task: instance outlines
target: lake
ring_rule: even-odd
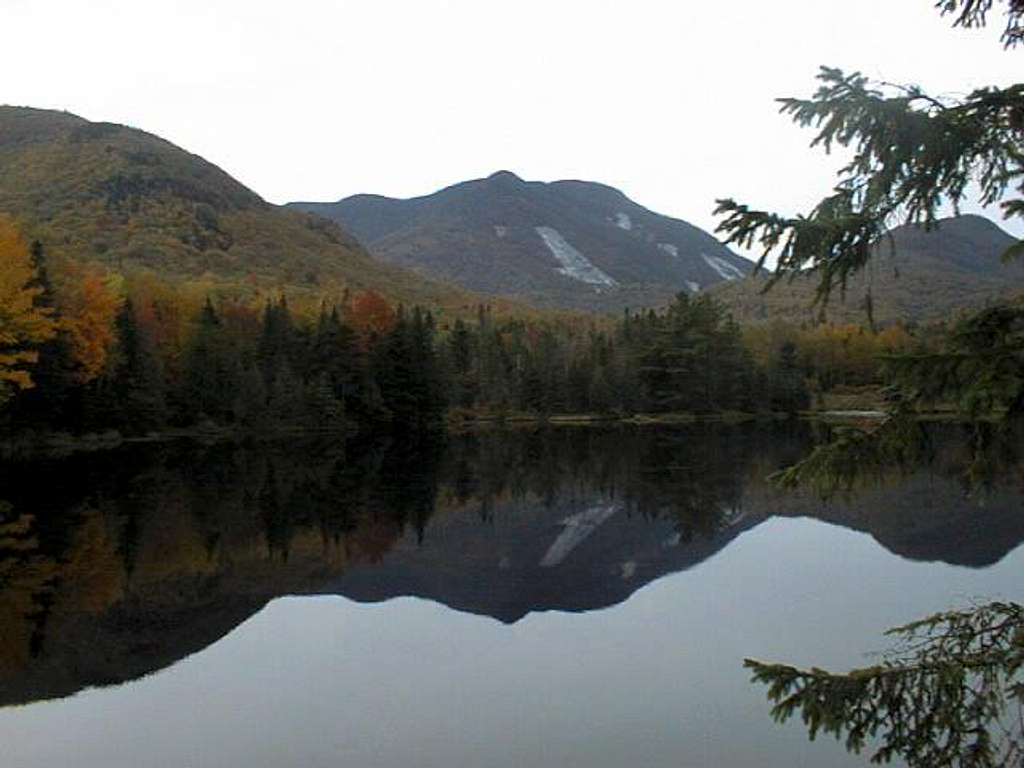
[[[498,431],[426,441],[405,438],[334,445],[135,445],[107,453],[0,465],[0,765],[21,768],[148,766],[438,766],[840,766],[868,764],[826,736],[810,743],[800,724],[774,725],[762,687],[750,684],[746,657],[841,669],[866,665],[887,645],[882,630],[932,612],[989,598],[1020,599],[1024,530],[1019,484],[968,496],[943,445],[957,445],[956,427],[940,428],[938,458],[926,469],[867,481],[862,489],[830,500],[775,491],[765,477],[810,450],[823,428],[802,424],[736,426],[696,424],[673,428],[571,428]]]

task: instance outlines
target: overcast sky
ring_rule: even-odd
[[[736,0],[716,3],[676,0],[662,2],[370,0],[255,2],[251,0],[158,1],[140,0],[0,0],[4,44],[0,49],[0,103],[69,110],[91,120],[125,123],[157,134],[217,164],[270,201],[333,200],[364,191],[406,198],[506,168],[530,180],[588,179],[616,186],[642,205],[712,230],[714,198],[728,196],[786,213],[804,209],[830,188],[838,162],[806,147],[812,136],[777,113],[774,96],[811,94],[819,64],[859,70],[883,80],[920,83],[934,92],[955,95],[980,85],[1016,82],[1024,52],[1005,52],[998,42],[1001,18],[986,31],[955,30],[933,10],[934,0]]]

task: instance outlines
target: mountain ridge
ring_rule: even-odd
[[[354,195],[337,203],[272,205],[207,160],[146,131],[112,123],[92,122],[71,113],[0,105],[0,210],[15,216],[28,238],[41,240],[49,257],[101,262],[116,272],[151,271],[176,280],[199,281],[228,291],[264,293],[285,290],[317,296],[341,294],[345,290],[375,290],[397,302],[424,304],[463,312],[492,296],[506,296],[542,307],[608,312],[667,305],[679,291],[710,290],[742,322],[817,322],[813,280],[785,281],[763,295],[764,277],[740,280],[754,265],[721,246],[713,236],[686,222],[649,211],[609,185],[575,179],[546,182],[525,181],[508,170],[403,200],[372,194]],[[896,228],[893,249],[883,246],[868,269],[850,281],[845,299],[835,295],[824,313],[835,322],[865,322],[864,296],[870,290],[877,322],[930,321],[1024,291],[1024,262],[1002,265],[997,257],[1017,240],[986,218],[969,215],[941,221],[937,231]],[[347,227],[332,210],[340,205],[359,212]]]
[[[711,289],[714,297],[726,304],[740,322],[756,324],[777,321],[816,323],[823,314],[828,321],[862,323],[868,320],[865,297],[870,293],[873,319],[879,323],[936,321],[948,319],[958,311],[981,307],[998,300],[1011,298],[1024,290],[1024,260],[1003,264],[1001,256],[1018,240],[989,219],[973,214],[940,219],[932,229],[908,224],[893,228],[890,238],[880,244],[867,267],[850,278],[844,294],[837,290],[824,308],[813,306],[818,277],[811,274],[781,281],[765,293],[767,277],[762,274]]]
[[[540,306],[605,311],[665,305],[680,291],[694,293],[702,287],[748,274],[754,264],[727,249],[711,235],[682,220],[664,216],[633,202],[621,191],[604,184],[573,179],[548,182],[526,181],[505,169],[485,177],[452,184],[430,194],[403,199],[363,193],[332,203],[296,202],[288,206],[330,218],[355,234],[375,256],[433,277],[448,280],[471,290],[512,297]]]

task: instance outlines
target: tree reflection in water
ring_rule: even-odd
[[[738,535],[775,515],[810,516],[870,533],[899,556],[982,566],[994,563],[1024,538],[1024,525],[1008,497],[981,508],[950,493],[957,481],[934,473],[899,485],[868,490],[858,501],[824,503],[812,496],[781,497],[764,478],[829,436],[792,424],[775,427],[696,424],[674,429],[575,429],[504,431],[428,441],[356,442],[345,445],[141,445],[122,452],[0,465],[4,503],[0,513],[0,705],[68,695],[84,687],[129,681],[200,651],[282,594],[335,594],[374,602],[408,594],[511,623],[540,610],[585,611],[616,605],[659,576],[693,567],[730,544]]]

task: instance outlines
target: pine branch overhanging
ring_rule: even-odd
[[[779,98],[781,113],[790,115],[797,125],[817,129],[812,144],[830,152],[837,147],[852,149],[853,157],[839,172],[839,184],[809,214],[790,217],[751,208],[732,199],[719,199],[714,214],[725,217],[716,230],[726,236],[725,243],[762,250],[757,269],[763,268],[769,255],[776,251],[777,265],[766,286],[810,272],[819,276],[814,305],[826,305],[834,290],[844,291],[850,276],[865,266],[896,225],[910,223],[934,228],[942,205],[949,204],[957,214],[971,184],[977,185],[979,202],[985,205],[1000,203],[1005,217],[1024,217],[1024,137],[1024,84],[978,89],[958,101],[932,96],[917,87],[874,83],[862,75],[824,66],[819,73],[820,87],[811,99]],[[1016,197],[1004,201],[1010,189]]]

